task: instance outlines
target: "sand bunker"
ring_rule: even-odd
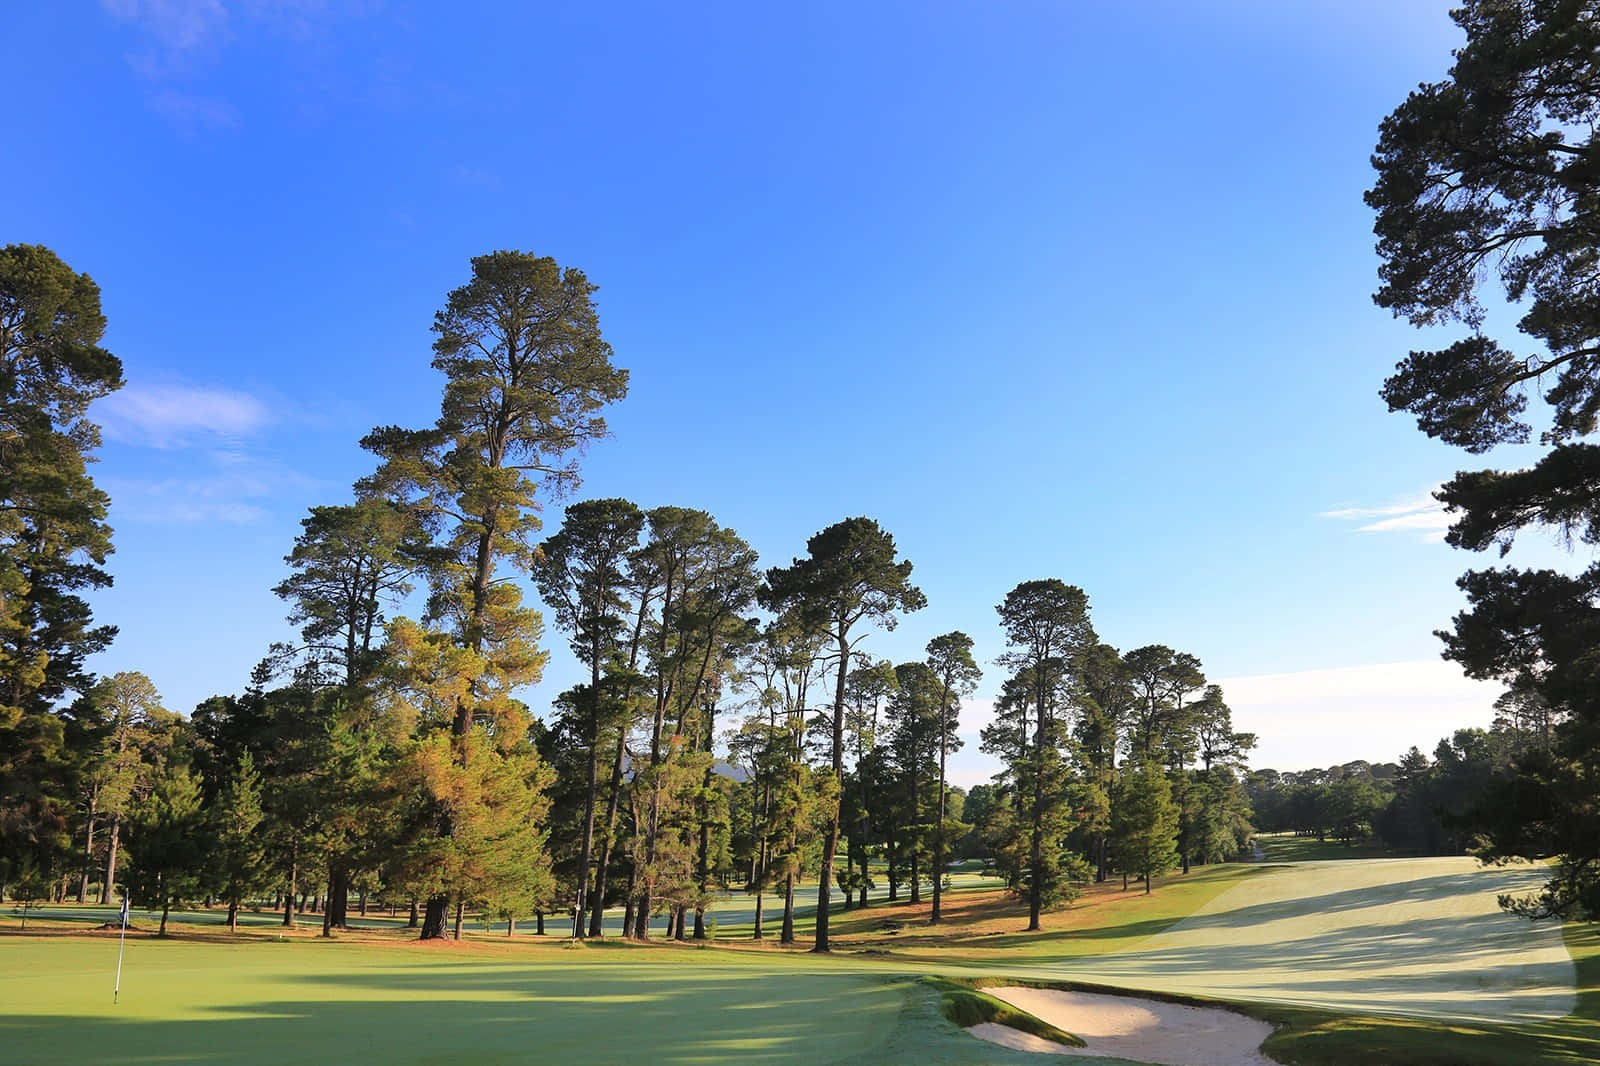
[[[1086,1041],[1086,1048],[1070,1048],[996,1024],[986,1023],[968,1029],[974,1036],[1015,1049],[1062,1055],[1105,1056],[1176,1066],[1278,1066],[1258,1050],[1273,1028],[1267,1023],[1227,1010],[1186,1006],[1136,998],[1022,987],[985,988],[984,991]]]

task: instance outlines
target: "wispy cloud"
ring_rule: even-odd
[[[237,440],[255,432],[273,421],[265,404],[249,394],[222,387],[175,385],[129,385],[96,404],[94,412],[109,439],[161,448],[176,448],[191,445]]]
[[[1355,531],[1365,533],[1421,533],[1423,541],[1434,542],[1442,541],[1452,521],[1440,503],[1434,499],[1430,492],[1379,507],[1343,507],[1321,512],[1319,517],[1337,520],[1360,522]]]
[[[368,14],[382,6],[381,0],[99,0],[105,14],[128,27],[134,42],[125,59],[136,75],[150,83],[188,82],[221,65],[224,52],[240,39],[274,38],[286,43],[290,56],[303,55],[307,45],[321,41],[329,25],[343,18]],[[149,106],[186,135],[236,127],[242,122],[238,109],[217,94],[165,91],[149,96]]]
[[[221,0],[102,0],[102,8],[114,18],[136,25],[164,49],[181,52],[211,45],[226,33],[229,20],[228,6]]]
[[[275,502],[287,497],[302,497],[321,483],[268,458],[257,457],[237,450],[221,449],[175,456],[163,476],[103,478],[103,485],[112,499],[112,522],[129,521],[147,524],[191,524],[216,523],[247,525],[268,519]]]

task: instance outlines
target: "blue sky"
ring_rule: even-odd
[[[1475,459],[1429,441],[1375,394],[1398,357],[1429,342],[1370,303],[1376,268],[1364,191],[1378,121],[1418,82],[1442,75],[1457,37],[1441,3],[1368,0],[1141,4],[491,5],[275,0],[84,0],[11,11],[0,59],[27,99],[0,120],[10,164],[0,170],[0,240],[45,243],[98,281],[129,387],[95,409],[108,438],[95,476],[113,497],[116,584],[95,606],[122,634],[97,667],[149,672],[175,709],[241,685],[268,642],[288,635],[271,588],[307,506],[340,501],[371,464],[355,443],[374,424],[426,425],[436,414],[441,380],[428,367],[431,316],[476,254],[507,246],[553,256],[595,280],[602,325],[633,385],[586,464],[582,494],[703,507],[746,536],[769,564],[786,563],[818,528],[850,514],[874,515],[896,536],[931,604],[871,649],[904,660],[938,632],[966,629],[986,662],[1002,651],[993,607],[1018,580],[1055,575],[1087,590],[1101,637],[1124,648],[1159,641],[1197,654],[1230,691],[1239,721],[1264,734],[1258,765],[1307,766],[1428,747],[1455,724],[1487,724],[1486,693],[1439,663],[1433,636],[1459,604],[1453,580],[1472,560],[1440,544],[1426,492]],[[555,632],[556,660],[530,702],[540,708],[575,676]],[[986,771],[969,751],[961,772],[974,781]]]

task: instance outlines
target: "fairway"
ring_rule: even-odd
[[[1574,968],[1557,922],[1532,923],[1498,910],[1497,893],[1530,891],[1545,879],[1542,867],[1481,868],[1474,859],[1464,857],[1311,862],[1267,869],[1216,896],[1184,920],[1140,942],[1134,950],[1023,971],[1033,975],[1240,1000],[1266,1000],[1346,1011],[1504,1022],[1562,1017],[1574,1010]]]
[[[9,1064],[271,1063],[280,1066],[357,1062],[396,1064],[569,1062],[690,1064],[703,1063],[1017,1064],[1031,1057],[979,1043],[939,1015],[935,997],[912,979],[858,964],[798,955],[771,960],[683,947],[570,949],[557,945],[386,946],[299,941],[228,944],[131,939],[119,1005],[110,1000],[116,941],[111,937],[5,937],[0,946],[0,1060]]]

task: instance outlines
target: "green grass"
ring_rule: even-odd
[[[29,1064],[274,1063],[380,1062],[388,1064],[569,1062],[743,1063],[1003,1063],[1009,1066],[1032,1060],[969,1038],[941,1015],[937,990],[857,962],[805,956],[773,958],[671,947],[592,949],[551,945],[410,947],[254,938],[235,944],[141,938],[129,940],[120,1004],[111,1004],[115,936],[0,937],[0,1060]]]
[[[1562,932],[1576,969],[1577,1009],[1564,1018],[1519,1025],[1483,1026],[1424,1019],[1335,1014],[1306,1009],[1248,1006],[1244,1009],[1280,1027],[1262,1046],[1269,1055],[1290,1066],[1338,1066],[1353,1062],[1415,1066],[1591,1066],[1600,1060],[1600,923],[1567,923]]]
[[[950,925],[929,928],[923,908],[877,906],[834,919],[844,942],[831,958],[773,946],[566,945],[556,938],[477,936],[463,944],[415,945],[400,924],[374,919],[369,930],[324,942],[304,928],[282,939],[267,915],[232,938],[217,926],[217,912],[180,914],[173,938],[130,937],[121,1004],[110,1003],[117,937],[89,930],[102,916],[93,908],[49,909],[19,935],[13,915],[0,930],[0,1062],[37,1063],[293,1065],[362,1060],[410,1066],[541,1061],[900,1064],[1039,1063],[1037,1057],[976,1041],[959,1027],[990,1020],[1059,1041],[1073,1038],[980,991],[999,983],[1152,994],[1155,998],[1233,1007],[1275,1024],[1264,1050],[1289,1066],[1365,1063],[1420,1066],[1576,1066],[1600,1061],[1600,930],[1591,924],[1561,930],[1576,973],[1575,1013],[1539,1021],[1450,1018],[1453,1006],[1514,991],[1519,956],[1541,933],[1486,911],[1507,870],[1476,870],[1462,860],[1388,860],[1377,863],[1216,867],[1162,880],[1151,895],[1103,885],[1071,908],[1046,915],[1044,933],[1024,934],[1021,908],[975,878],[949,895]]]
[[[1400,854],[1375,841],[1368,841],[1348,844],[1333,840],[1321,841],[1314,837],[1303,837],[1290,834],[1258,834],[1255,839],[1265,854],[1265,861],[1271,863],[1317,861],[1394,857]]]

